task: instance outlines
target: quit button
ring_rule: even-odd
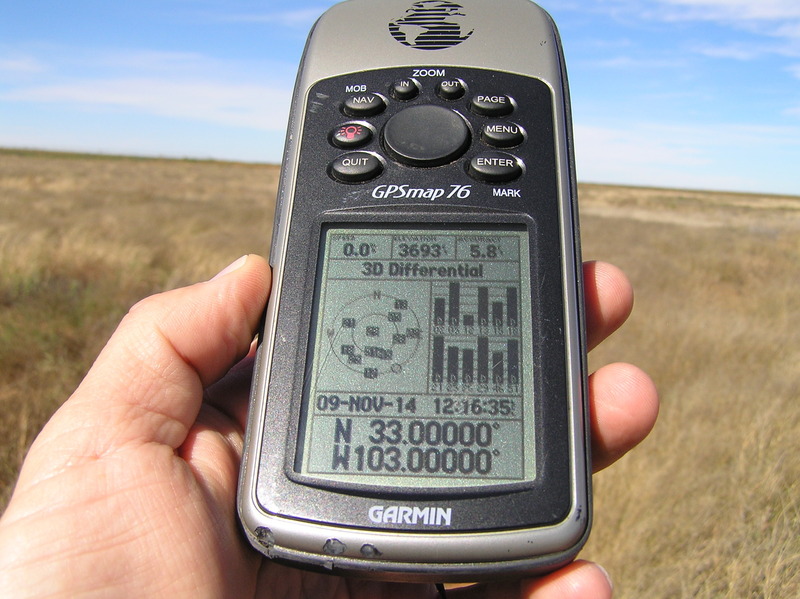
[[[329,175],[340,182],[353,183],[363,182],[375,178],[383,172],[383,161],[375,154],[368,152],[350,152],[337,157],[329,166]]]

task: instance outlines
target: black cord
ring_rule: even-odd
[[[444,584],[438,582],[435,586],[439,594],[440,599],[446,599],[446,590]]]

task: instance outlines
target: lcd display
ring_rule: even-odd
[[[310,345],[295,468],[299,474],[316,479],[389,487],[456,487],[531,482],[536,474],[531,318],[530,248],[527,228],[513,225],[496,228],[430,228],[359,227],[348,225],[323,228]]]

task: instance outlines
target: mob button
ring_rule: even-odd
[[[375,154],[368,152],[350,152],[340,156],[333,161],[329,166],[328,172],[331,177],[339,181],[347,183],[356,183],[366,181],[374,178],[381,174],[384,168],[382,160]]]

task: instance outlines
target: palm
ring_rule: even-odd
[[[433,585],[391,584],[341,578],[282,566],[259,556],[249,547],[238,527],[234,509],[237,472],[241,440],[239,424],[212,407],[206,406],[178,452],[161,471],[165,476],[156,482],[171,493],[170,500],[163,506],[165,515],[180,513],[182,518],[173,525],[177,538],[168,530],[154,530],[154,538],[149,539],[146,546],[174,546],[174,555],[180,555],[180,546],[191,552],[189,569],[183,557],[173,564],[177,573],[188,571],[203,573],[205,580],[199,588],[204,590],[217,589],[213,596],[251,597],[258,599],[393,599],[434,597],[437,593]],[[226,388],[237,397],[227,399],[237,404],[245,402],[245,392],[235,384]],[[177,477],[174,470],[186,469],[186,475]],[[185,481],[185,486],[175,487],[175,480]],[[171,591],[164,596],[181,596]]]
[[[99,456],[53,465],[34,479],[23,479],[16,497],[48,498],[26,515],[28,540],[47,541],[53,560],[42,559],[42,551],[36,552],[37,566],[42,581],[37,591],[45,592],[49,581],[63,581],[67,575],[88,594],[113,587],[114,595],[170,598],[196,596],[272,599],[369,599],[414,597],[420,599],[436,592],[420,585],[393,585],[351,580],[284,567],[262,558],[248,546],[237,526],[235,511],[235,490],[241,438],[236,422],[207,405],[177,451],[166,445],[150,443],[130,443]],[[32,458],[47,447],[34,446]],[[92,450],[75,453],[90,456]],[[70,557],[66,565],[59,557]]]
[[[187,497],[200,503],[192,510],[181,510],[184,517],[177,531],[184,530],[188,538],[197,537],[199,527],[206,526],[192,553],[198,567],[190,571],[204,572],[208,579],[206,589],[219,588],[215,596],[251,597],[258,599],[402,599],[406,597],[420,599],[437,594],[431,585],[395,585],[336,577],[282,566],[259,556],[248,547],[238,526],[234,509],[236,482],[241,440],[239,424],[213,408],[206,407],[179,451],[179,455],[192,474],[183,490],[178,488],[171,508],[179,509],[184,502],[177,494],[185,492]],[[175,484],[174,472],[162,480],[165,485]],[[246,396],[239,388],[235,402],[243,402]],[[186,564],[175,564],[179,570],[186,568]],[[152,539],[151,542],[163,543],[165,539]],[[215,554],[211,558],[207,541]],[[207,522],[215,523],[214,528],[208,528]],[[211,568],[212,564],[220,564],[218,569]]]
[[[187,493],[205,503],[202,510],[188,512],[182,525],[190,532],[196,528],[195,516],[199,516],[199,525],[211,521],[219,525],[208,531],[222,566],[219,572],[211,572],[206,564],[206,571],[213,579],[209,585],[222,581],[225,591],[217,596],[252,596],[256,599],[402,599],[406,597],[418,599],[437,595],[433,585],[391,584],[343,578],[285,567],[258,556],[247,546],[237,524],[233,506],[241,438],[236,432],[241,425],[213,408],[206,407],[180,450],[180,455],[194,475],[188,484]],[[228,396],[228,405],[244,403],[246,394],[241,384],[248,378],[234,375],[233,382],[225,386]],[[210,556],[202,550],[194,553],[200,562],[208,564]],[[235,440],[234,448],[230,443],[232,436]],[[174,475],[163,482],[174,481]]]

